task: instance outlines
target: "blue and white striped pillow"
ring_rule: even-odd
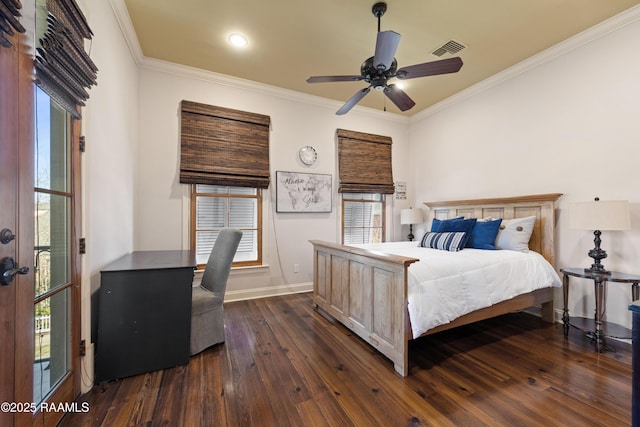
[[[422,247],[437,249],[451,251],[459,251],[464,247],[466,234],[465,232],[426,232],[421,241],[419,246]]]

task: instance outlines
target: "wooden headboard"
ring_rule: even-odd
[[[534,228],[529,244],[529,248],[541,254],[554,266],[555,202],[562,194],[558,193],[512,197],[428,202],[423,203],[431,209],[431,218],[445,219],[460,216],[468,218],[484,218],[488,217],[508,219],[532,216],[536,216]]]

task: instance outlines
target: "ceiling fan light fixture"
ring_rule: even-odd
[[[247,46],[248,44],[248,38],[243,35],[239,33],[231,33],[228,37],[228,41],[234,46],[239,48],[243,48]]]
[[[379,91],[385,88],[387,80],[385,77],[378,77],[371,80],[371,85],[374,89]]]

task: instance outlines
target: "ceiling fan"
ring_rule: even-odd
[[[306,81],[311,83],[355,81],[363,80],[370,84],[367,88],[360,90],[345,103],[335,114],[340,115],[345,114],[370,92],[372,87],[377,90],[382,90],[387,97],[402,111],[407,111],[416,104],[404,91],[394,84],[389,84],[388,80],[394,77],[403,80],[421,77],[459,72],[463,64],[462,60],[458,57],[418,64],[398,69],[396,60],[394,56],[400,40],[401,35],[393,31],[380,31],[380,19],[387,10],[387,5],[383,1],[373,4],[372,11],[373,15],[378,18],[378,31],[374,56],[365,60],[361,66],[360,75],[318,76],[309,77]]]

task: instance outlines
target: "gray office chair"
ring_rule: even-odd
[[[223,311],[224,296],[232,262],[242,236],[242,231],[235,229],[227,228],[220,231],[210,255],[203,274],[201,284],[192,290],[192,306],[191,327],[190,354],[194,355],[215,344],[225,342]]]

